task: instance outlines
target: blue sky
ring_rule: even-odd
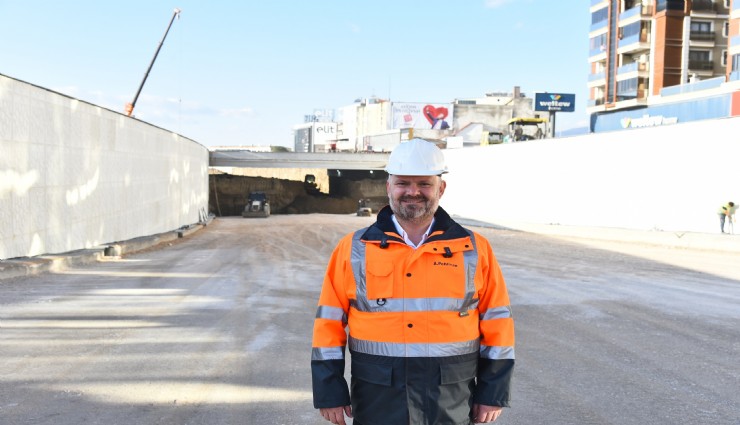
[[[86,0],[0,0],[0,73],[120,112],[132,100],[176,7],[183,11],[173,24],[133,111],[137,118],[193,139],[204,145],[293,145],[291,128],[316,109],[333,109],[352,104],[356,98],[376,96],[398,102],[451,102],[457,98],[483,97],[486,92],[511,92],[515,85],[532,98],[536,92],[576,93],[576,113],[557,113],[557,131],[587,125],[588,30],[591,24],[588,1],[519,0],[366,0],[282,0],[204,1],[137,0],[121,1]]]

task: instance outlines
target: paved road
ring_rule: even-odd
[[[0,280],[0,424],[323,424],[311,406],[309,362],[312,321],[325,264],[336,241],[345,233],[370,223],[371,219],[352,216],[306,215],[260,219],[220,218],[198,233],[165,247],[56,274]],[[740,268],[736,254],[661,248],[644,245],[542,236],[510,230],[478,229],[492,241],[509,285],[517,328],[517,366],[512,409],[507,409],[499,424],[740,424]]]

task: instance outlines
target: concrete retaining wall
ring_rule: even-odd
[[[654,230],[720,233],[716,210],[727,201],[740,202],[740,118],[727,118],[667,126],[594,134],[568,138],[533,141],[444,151],[451,171],[445,176],[449,186],[440,204],[450,213],[492,223],[533,223],[607,227]]]
[[[173,230],[203,220],[208,204],[208,149],[194,141],[129,117],[23,82],[0,75],[0,259],[66,252]]]

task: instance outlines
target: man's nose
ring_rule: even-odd
[[[407,187],[407,194],[410,195],[418,195],[420,192],[421,194],[420,186],[419,186],[415,184],[409,184]]]

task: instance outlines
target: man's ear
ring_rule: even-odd
[[[441,197],[443,194],[446,188],[446,181],[442,180],[441,176],[440,179],[440,183],[439,196]]]

